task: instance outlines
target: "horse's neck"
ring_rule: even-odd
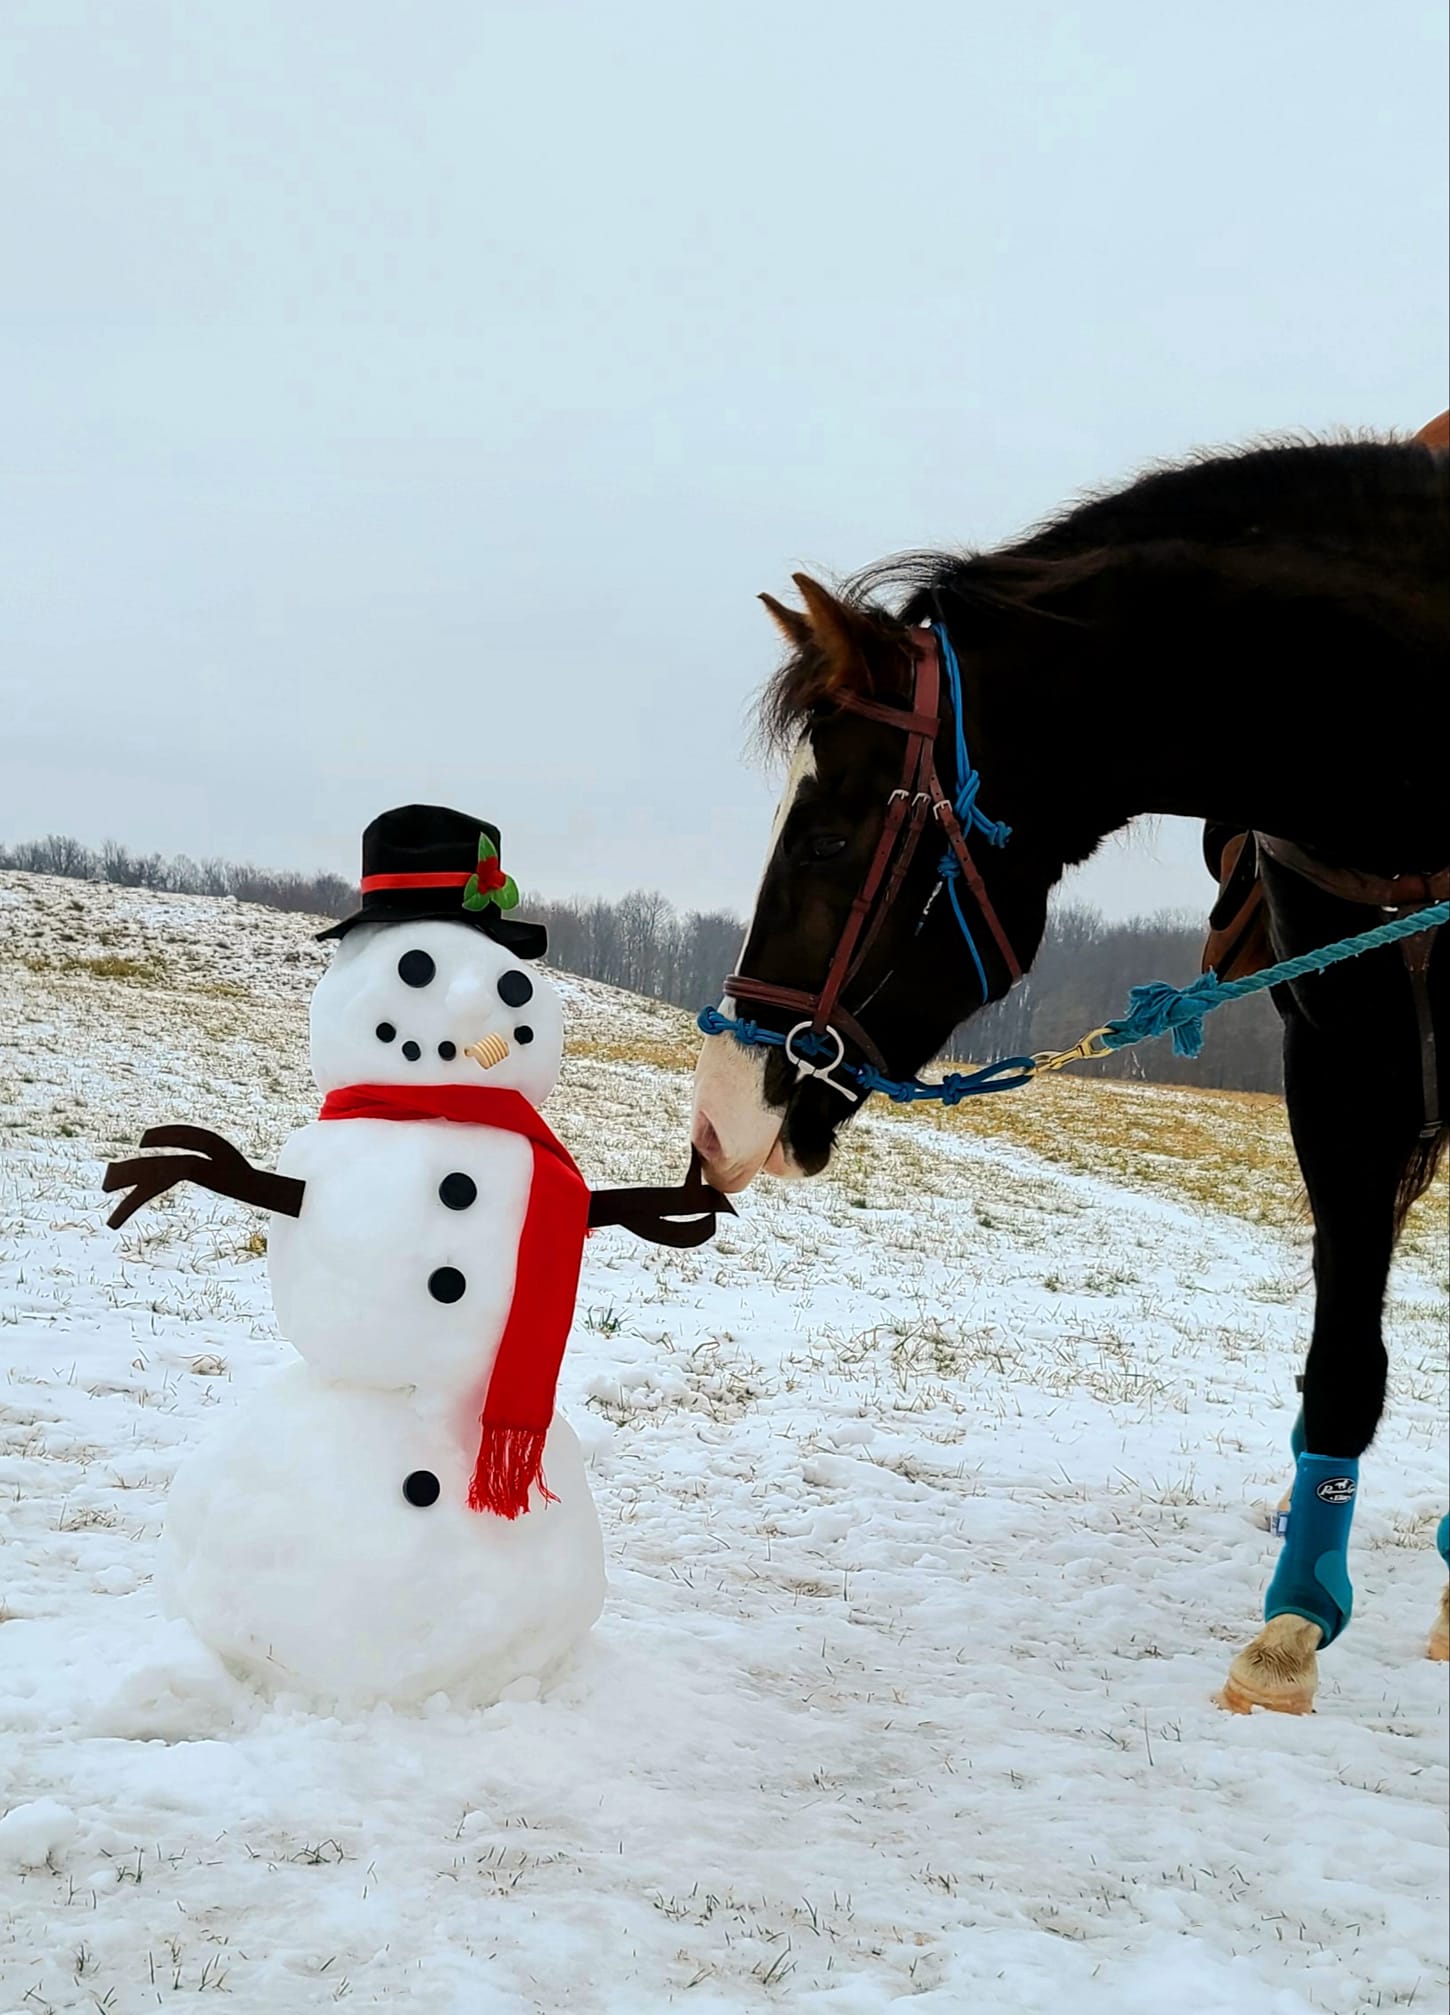
[[[1110,620],[1033,624],[1031,653],[1019,651],[982,694],[985,745],[1010,751],[1011,796],[1023,825],[1044,817],[1057,825],[1066,859],[1081,858],[1106,835],[1141,815],[1166,814],[1227,821],[1300,840],[1342,860],[1433,867],[1445,851],[1435,778],[1443,758],[1444,680],[1419,637],[1358,611],[1308,603],[1232,604],[1186,577],[1175,596],[1118,597]]]

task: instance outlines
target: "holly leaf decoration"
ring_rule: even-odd
[[[465,885],[463,907],[477,913],[492,904],[503,911],[512,910],[519,903],[519,891],[513,878],[503,874],[496,847],[485,832],[479,834],[478,868]]]

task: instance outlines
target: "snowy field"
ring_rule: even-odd
[[[607,1231],[592,1239],[561,1396],[587,1448],[609,1554],[610,1602],[584,1652],[537,1697],[334,1719],[251,1695],[160,1610],[151,1575],[170,1476],[221,1413],[292,1354],[271,1320],[258,1215],[185,1189],[108,1233],[100,1167],[163,1118],[215,1126],[265,1166],[309,1111],[305,1003],[323,961],[304,920],[208,899],[152,896],[0,874],[0,1504],[5,1542],[0,1647],[0,2015],[225,2008],[274,2015],[339,2006],[454,2015],[639,2015],[779,2009],[806,2015],[1161,2015],[1338,2015],[1446,2008],[1446,1671],[1421,1657],[1442,1581],[1432,1530],[1446,1503],[1443,1194],[1425,1205],[1394,1279],[1391,1409],[1365,1474],[1355,1542],[1356,1622],[1324,1659],[1317,1716],[1229,1718],[1210,1704],[1232,1651],[1253,1633],[1274,1555],[1263,1513],[1287,1483],[1294,1380],[1308,1326],[1307,1245],[1276,1105],[1120,1087],[1043,1086],[939,1125],[889,1114],[863,1125],[832,1178],[801,1190],[763,1185],[711,1247],[676,1255]],[[568,980],[572,1058],[549,1117],[594,1180],[672,1180],[683,1168],[685,1017]]]

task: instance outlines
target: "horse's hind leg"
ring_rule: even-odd
[[[1396,1190],[1413,1134],[1411,1117],[1384,1084],[1337,1073],[1332,1045],[1291,1011],[1286,1030],[1286,1087],[1291,1127],[1314,1214],[1315,1309],[1312,1339],[1304,1373],[1303,1448],[1297,1455],[1288,1534],[1265,1602],[1266,1627],[1233,1661],[1220,1704],[1244,1713],[1256,1706],[1293,1714],[1311,1711],[1317,1683],[1317,1649],[1337,1637],[1349,1621],[1352,1602],[1346,1547],[1357,1489],[1358,1458],[1371,1441],[1382,1412],[1387,1368],[1381,1330],[1383,1297],[1393,1245]]]
[[[1439,1662],[1450,1661],[1450,1585],[1442,1591],[1438,1614],[1430,1634],[1426,1651],[1426,1657]],[[1437,1534],[1437,1547],[1448,1568],[1450,1568],[1450,1513],[1441,1520]]]

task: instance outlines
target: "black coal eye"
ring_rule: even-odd
[[[503,1002],[511,1007],[520,1007],[532,998],[534,990],[532,983],[526,974],[520,971],[512,970],[503,974],[497,983],[497,990]]]
[[[802,850],[803,859],[812,862],[823,862],[839,856],[846,849],[847,841],[843,835],[817,834],[806,841]]]
[[[376,1038],[383,1043],[390,1043],[395,1040],[397,1032],[395,1026],[385,1021],[378,1024],[375,1031]]]
[[[435,977],[436,965],[432,957],[424,951],[414,949],[405,953],[399,961],[397,970],[400,977],[406,985],[416,988],[426,987]]]

